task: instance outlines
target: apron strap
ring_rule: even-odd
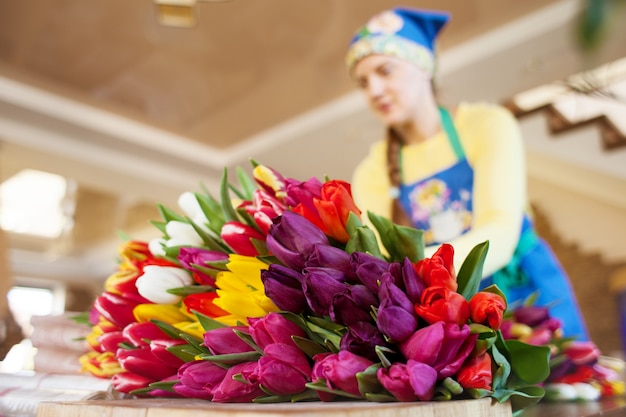
[[[447,136],[452,147],[454,152],[458,159],[464,159],[465,155],[452,119],[448,111],[444,108],[440,106],[439,109],[440,114],[443,128]]]

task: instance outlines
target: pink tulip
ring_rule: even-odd
[[[218,328],[208,331],[204,335],[204,344],[213,355],[249,352],[255,350],[240,338],[233,330],[237,330],[248,334],[248,327],[244,326],[234,326],[232,327],[228,327]]]
[[[315,363],[313,367],[312,375],[315,382],[319,380],[324,380],[329,389],[338,389],[357,396],[361,396],[358,386],[356,374],[363,371],[374,363],[367,359],[344,350],[337,352],[339,353],[324,355],[324,354],[313,356]],[[320,395],[320,397],[324,402],[326,399]]]
[[[459,326],[453,323],[438,322],[418,330],[404,342],[399,345],[401,351],[407,359],[412,359],[418,362],[425,363],[438,371],[438,379],[442,379],[455,374],[460,368],[465,360],[472,351],[478,336],[470,334],[470,329],[468,325]]]
[[[235,365],[229,368],[221,383],[213,390],[213,401],[225,403],[247,403],[251,402],[256,398],[265,394],[261,389],[258,382],[244,382],[234,379],[235,375],[241,374],[246,381],[250,380],[249,375],[254,374],[255,370],[257,366],[257,362],[244,362]]]
[[[303,392],[306,388],[305,384],[310,381],[311,375],[311,368],[307,357],[301,350],[291,344],[273,343],[265,347],[264,354],[258,362],[258,366],[255,373],[259,383],[266,389],[276,395],[291,395]]]
[[[213,391],[223,380],[227,372],[227,370],[216,364],[210,361],[196,360],[197,361],[188,362],[184,364],[179,368],[177,373],[179,382],[173,386],[174,390],[185,397],[206,399],[210,401],[213,397]]]
[[[306,332],[296,324],[278,313],[272,312],[265,316],[260,318],[249,318],[249,333],[257,345],[263,349],[268,345],[274,343],[278,343],[296,346],[292,338],[293,336],[306,337]]]
[[[433,398],[437,377],[437,371],[428,365],[410,359],[406,364],[398,363],[392,365],[388,369],[384,368],[380,368],[377,372],[377,376],[382,385],[398,400],[408,402],[418,399],[422,401],[429,401]]]

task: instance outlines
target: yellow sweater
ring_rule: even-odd
[[[490,244],[483,272],[484,276],[490,275],[507,264],[512,256],[519,237],[522,220],[527,201],[524,148],[518,123],[509,111],[502,107],[483,103],[461,103],[453,118],[458,135],[469,163],[474,171],[473,200],[473,217],[471,230],[449,242],[455,247],[455,268],[459,268],[473,246],[488,240]],[[390,218],[391,200],[389,196],[390,185],[387,173],[386,158],[386,141],[380,141],[372,145],[368,155],[355,169],[352,182],[352,190],[355,201],[364,214],[369,211]],[[402,147],[403,180],[409,183],[419,181],[447,168],[456,163],[457,159],[444,131],[421,143]],[[426,246],[426,256],[430,257],[439,246]]]

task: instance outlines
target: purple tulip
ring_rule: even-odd
[[[525,324],[531,327],[536,327],[542,324],[546,320],[550,317],[548,307],[532,306],[521,306],[513,311],[514,321]]]
[[[215,278],[194,266],[200,266],[204,268],[215,270],[216,272],[223,269],[218,268],[210,264],[214,262],[228,261],[228,254],[219,251],[207,250],[194,247],[181,247],[179,251],[178,259],[182,266],[193,273],[194,279],[198,284],[214,286],[215,284]]]
[[[286,202],[291,208],[301,204],[305,206],[314,212],[316,211],[313,199],[321,195],[322,182],[318,179],[313,177],[304,182],[291,179],[285,179]]]
[[[402,264],[402,281],[404,285],[404,290],[408,298],[412,304],[418,304],[422,293],[426,287],[425,283],[418,274],[412,262],[407,258],[405,258]]]
[[[358,322],[366,321],[364,322],[372,321],[371,312],[373,306],[378,307],[378,301],[374,295],[363,285],[346,285],[343,292],[335,294],[332,299],[329,314],[332,321],[348,326]]]
[[[292,338],[293,336],[306,337],[305,331],[296,324],[278,313],[272,312],[265,316],[260,318],[249,318],[249,333],[257,345],[262,349],[271,344],[279,343],[285,345],[296,346]]]
[[[286,211],[280,216],[275,218],[266,240],[266,244],[268,251],[282,262],[283,264],[299,271],[303,269],[306,260],[317,244],[328,245],[329,243],[327,236],[316,226],[302,216],[290,211]]]
[[[219,385],[226,375],[227,370],[212,362],[201,360],[189,362],[184,364],[179,368],[177,373],[179,382],[173,386],[174,390],[185,397],[211,400],[213,397],[213,390]]]
[[[252,402],[257,397],[265,395],[259,385],[259,381],[252,381],[251,375],[256,373],[257,362],[244,362],[235,365],[228,369],[223,379],[213,392],[213,397],[212,401],[224,403],[247,403]],[[235,376],[241,374],[245,380],[251,382],[242,382],[234,378]]]
[[[430,401],[434,395],[437,378],[437,371],[430,366],[426,364],[412,360],[409,360],[406,364],[400,363],[393,364],[389,369],[381,368],[377,371],[377,376],[382,385],[399,401],[409,402],[417,399],[423,401]]]
[[[342,293],[346,290],[347,284],[344,283],[345,279],[345,275],[340,271],[331,268],[314,267],[303,270],[303,290],[309,306],[313,312],[322,316],[328,315],[331,307],[333,298],[335,294]]]
[[[470,333],[470,327],[465,324],[461,327],[454,323],[446,323],[440,321],[418,330],[409,338],[398,346],[406,358],[427,364],[437,370],[439,380],[454,375],[460,368],[464,361],[474,348],[478,335]]]
[[[327,245],[316,245],[306,262],[304,267],[330,267],[342,271],[346,276],[349,281],[354,282],[356,278],[351,260],[351,255],[341,249]]]
[[[393,277],[387,273],[382,278],[379,296],[381,301],[377,316],[377,321],[378,329],[389,338],[392,342],[400,342],[405,340],[414,333],[418,325],[417,317],[412,303],[404,292],[397,287],[393,282]]]
[[[371,366],[373,362],[366,358],[354,354],[345,350],[340,350],[338,353],[317,355],[312,358],[315,362],[312,370],[313,382],[324,380],[328,388],[341,390],[353,395],[361,396],[356,375]],[[326,401],[329,397],[320,395],[321,400]]]
[[[373,324],[366,322],[358,322],[349,326],[346,332],[342,337],[340,341],[340,349],[349,351],[355,354],[366,358],[373,361],[377,361],[378,359],[375,349],[376,346],[383,346],[386,344],[383,336],[377,328]]]
[[[299,314],[305,311],[307,307],[307,303],[302,288],[302,277],[301,273],[292,269],[279,264],[270,264],[267,270],[261,271],[261,279],[264,285],[266,297],[269,297],[280,310],[287,311]]]
[[[351,260],[355,273],[359,281],[369,289],[373,293],[377,295],[379,290],[379,284],[383,273],[388,272],[390,264],[388,262],[366,253],[358,252],[352,253]]]
[[[264,354],[259,360],[255,375],[261,385],[265,389],[276,395],[291,395],[303,392],[306,388],[305,384],[310,381],[311,375],[311,367],[305,354],[299,349],[292,344],[274,343],[265,347]]]
[[[249,352],[255,350],[239,337],[233,330],[237,330],[248,334],[248,327],[244,326],[234,326],[232,327],[224,327],[211,330],[204,333],[204,344],[213,355]]]

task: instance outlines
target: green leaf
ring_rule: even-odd
[[[200,360],[201,359],[226,365],[232,365],[240,363],[245,362],[257,361],[262,355],[255,351],[250,352],[234,353],[230,354],[214,355],[207,354],[199,355]]]
[[[493,392],[485,389],[477,389],[471,388],[464,391],[472,397],[472,398],[477,399],[483,398],[488,396],[492,396]]]
[[[424,258],[424,244],[423,231],[414,228],[396,225],[391,220],[368,211],[368,217],[378,232],[383,245],[387,250],[392,261],[403,261],[406,256],[412,262],[416,262]]]
[[[226,167],[224,167],[223,174],[220,187],[220,193],[221,205],[225,221],[238,221],[238,217],[236,211],[233,207],[229,192],[228,176]]]
[[[371,229],[366,226],[362,226],[354,229],[350,234],[350,239],[346,245],[345,251],[350,254],[356,252],[364,252],[381,259],[385,259],[381,252],[375,233]]]
[[[394,396],[390,394],[380,393],[366,393],[365,396],[366,399],[372,402],[377,402],[381,403],[388,402],[398,402],[398,401]]]
[[[206,190],[206,195],[198,193],[194,193],[197,201],[204,215],[208,221],[207,227],[216,234],[219,234],[225,222],[224,216],[219,202],[212,197]]]
[[[398,353],[394,351],[389,348],[384,346],[376,345],[375,348],[375,352],[380,360],[383,367],[388,368],[392,365],[393,361],[386,357],[387,352],[388,353],[394,354]]]
[[[176,380],[169,380],[167,381],[160,381],[154,382],[149,384],[149,387],[154,389],[158,389],[171,392],[177,392],[173,390],[173,386],[180,381]]]
[[[495,344],[491,348],[491,355],[496,365],[496,370],[493,375],[492,384],[493,389],[496,390],[502,388],[506,386],[510,375],[511,370],[511,366],[508,360],[505,355],[500,352]]]
[[[487,292],[495,294],[500,296],[505,302],[506,304],[507,300],[506,295],[502,292],[498,286],[494,284],[480,290],[482,292]]]
[[[499,402],[502,403],[511,400],[511,407],[514,414],[518,411],[537,403],[544,396],[545,392],[543,388],[535,385],[519,387],[515,390],[509,389],[496,390],[490,395]]]
[[[447,377],[441,381],[442,386],[447,390],[453,395],[459,395],[463,392],[463,388],[457,381],[450,377]]]
[[[184,332],[177,328],[167,323],[160,320],[154,319],[150,320],[152,322],[156,325],[165,333],[169,336],[174,339],[182,339],[181,334],[184,333]]]
[[[209,331],[217,328],[230,327],[213,319],[197,311],[193,310],[193,313],[199,321],[200,324],[205,331]]]
[[[150,223],[160,231],[161,231],[163,235],[166,235],[166,222],[151,220]]]
[[[229,247],[225,244],[221,238],[208,232],[193,222],[191,219],[187,218],[187,222],[193,227],[196,232],[202,239],[205,244],[209,249],[226,253],[232,253]]]
[[[292,336],[292,339],[299,349],[303,351],[309,358],[313,358],[317,354],[328,352],[328,350],[323,346],[309,339],[296,336]]]
[[[238,178],[238,181],[243,190],[242,199],[247,200],[252,200],[255,192],[258,188],[256,183],[246,172],[243,168],[237,166],[236,170],[236,174]]]
[[[489,245],[489,240],[475,246],[470,252],[464,261],[457,276],[458,288],[457,292],[462,295],[465,299],[470,300],[475,293],[477,292],[482,278],[483,268]]]
[[[253,339],[251,335],[238,330],[234,329],[234,333],[242,340],[256,351],[262,354],[264,350],[260,348]]]
[[[452,399],[452,393],[448,390],[446,389],[442,386],[437,386],[435,389],[435,394],[433,398],[434,401],[448,401]]]
[[[341,337],[335,333],[315,324],[311,322],[307,322],[307,326],[329,349],[334,352],[339,352]]]
[[[190,285],[190,286],[174,288],[169,289],[165,292],[183,297],[192,294],[211,292],[215,290],[215,288],[211,286],[199,285]]]
[[[308,388],[337,395],[349,398],[356,399],[362,399],[362,397],[341,390],[328,388],[328,387],[324,381],[320,380],[313,383],[307,383],[305,386]]]
[[[358,384],[359,392],[363,395],[370,393],[377,393],[385,390],[382,385],[379,381],[377,375],[377,371],[381,368],[381,364],[373,364],[367,368],[363,371],[356,374]]]
[[[550,346],[535,346],[516,340],[505,340],[510,356],[511,366],[513,370],[519,378],[529,384],[538,384],[544,381],[550,374]]]
[[[161,204],[157,204],[157,206],[158,210],[165,222],[174,221],[176,221],[185,222],[185,221],[184,217],[178,214],[177,213]]]
[[[186,362],[190,362],[195,360],[197,353],[194,349],[190,349],[188,345],[175,345],[167,348],[167,350],[177,357]]]

